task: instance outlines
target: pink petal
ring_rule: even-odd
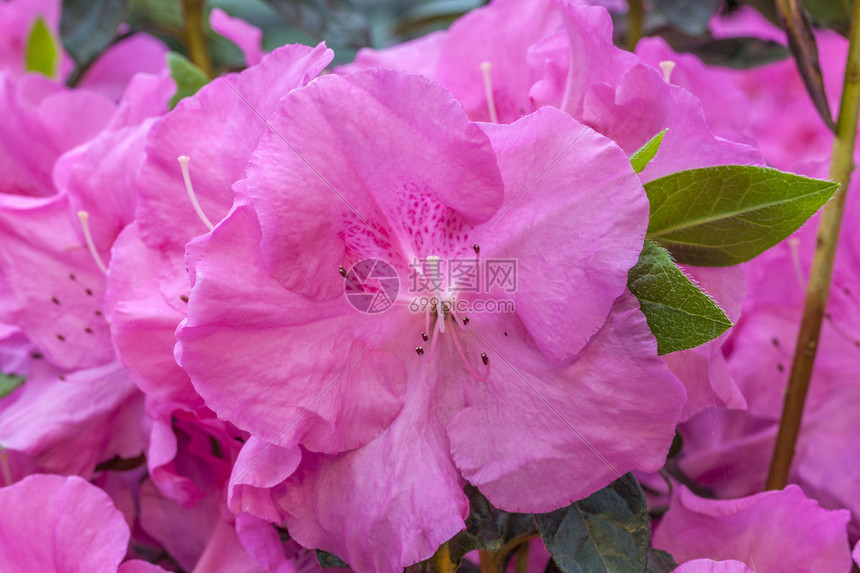
[[[746,409],[747,403],[742,393],[730,373],[722,352],[722,346],[731,331],[716,339],[698,347],[665,355],[664,359],[671,370],[684,384],[687,390],[688,401],[684,409],[682,420],[686,421],[705,409],[720,406],[735,409]],[[683,266],[684,272],[699,288],[718,303],[733,323],[738,320],[745,287],[743,271],[739,267],[721,268],[710,268]]]
[[[177,331],[177,357],[208,404],[221,417],[265,440],[288,448],[298,442],[315,451],[337,452],[359,446],[378,434],[400,410],[406,375],[402,361],[383,348],[373,348],[378,339],[397,336],[387,321],[369,320],[350,306],[343,298],[312,308],[305,299],[286,290],[266,272],[259,253],[260,232],[252,210],[242,204],[210,234],[189,245],[189,259],[196,268],[196,283],[192,291],[187,322]],[[237,376],[244,382],[236,385]]]
[[[755,570],[772,572],[821,571],[847,571],[850,567],[850,557],[845,528],[850,516],[846,510],[830,511],[822,509],[816,501],[807,498],[799,487],[790,485],[781,491],[770,491],[735,500],[711,500],[697,497],[682,486],[677,490],[669,510],[663,517],[654,535],[654,546],[669,552],[680,562],[701,558],[720,560],[735,559],[742,561]]]
[[[326,76],[282,99],[278,111],[268,120],[274,132],[264,136],[248,167],[248,187],[259,215],[263,236],[262,249],[270,272],[288,288],[305,295],[332,298],[343,293],[343,281],[336,271],[345,261],[345,253],[358,259],[376,256],[396,265],[429,255],[457,255],[470,226],[487,221],[499,208],[502,198],[501,179],[488,137],[466,117],[461,107],[447,91],[423,78],[377,68],[345,76]]]
[[[228,488],[228,506],[235,515],[246,513],[276,523],[281,521],[282,517],[273,498],[275,492],[271,490],[290,476],[297,468],[301,460],[301,449],[297,446],[290,448],[284,448],[251,437],[243,447],[234,465]]]
[[[232,17],[218,7],[212,9],[209,22],[212,29],[238,46],[244,54],[246,65],[250,67],[259,63],[263,57],[262,42],[263,35],[260,29],[239,18]]]
[[[491,63],[490,74],[495,105],[501,123],[510,123],[535,109],[529,97],[529,89],[537,78],[530,68],[527,59],[528,50],[533,43],[560,25],[560,17],[552,3],[543,1],[523,3],[512,0],[497,0],[489,5],[471,11],[451,26],[439,59],[439,65],[435,80],[447,87],[464,106],[472,119],[485,121],[490,119],[481,65],[485,62]]]
[[[632,470],[655,471],[663,465],[685,397],[684,389],[656,354],[656,344],[634,297],[628,294],[618,300],[604,327],[595,335],[572,364],[548,365],[543,357],[523,339],[522,327],[513,319],[499,319],[489,328],[477,330],[481,338],[474,351],[483,346],[491,358],[490,380],[475,385],[468,398],[471,405],[455,415],[448,427],[452,454],[464,477],[486,495],[493,504],[508,511],[546,512],[579,500]]]
[[[430,372],[411,379],[404,409],[383,434],[359,449],[335,456],[314,454],[306,456],[295,475],[287,480],[280,504],[286,515],[286,525],[292,537],[305,547],[325,549],[344,559],[357,571],[398,572],[406,566],[430,557],[443,542],[465,527],[463,520],[468,516],[468,504],[462,489],[463,483],[448,454],[448,442],[438,414],[450,409],[451,404],[440,398],[442,382],[434,383],[434,378],[443,372]]]
[[[93,369],[78,371],[58,379],[57,374],[39,361],[38,368],[34,366],[27,381],[19,390],[0,401],[0,445],[6,449],[19,451],[27,454],[35,461],[30,471],[37,468],[64,473],[78,473],[89,476],[96,464],[117,455],[124,458],[136,457],[143,449],[143,439],[139,426],[142,413],[142,398],[116,363]]]
[[[628,271],[638,260],[647,226],[649,208],[646,195],[625,154],[610,141],[556,109],[546,107],[510,125],[483,125],[496,150],[505,185],[505,205],[477,237],[483,254],[489,258],[516,259],[517,290],[513,297],[518,315],[543,353],[555,362],[572,359],[602,327],[616,299],[626,291]]]
[[[107,363],[113,359],[109,328],[103,317],[104,275],[96,265],[83,240],[80,221],[70,213],[67,195],[44,201],[9,196],[0,198],[0,257],[2,272],[16,304],[4,320],[16,324],[53,365],[66,369],[89,367]],[[108,245],[104,245],[101,257],[105,262]]]
[[[438,64],[441,52],[447,37],[447,31],[436,31],[413,40],[380,50],[365,47],[358,50],[354,62],[336,69],[336,73],[350,73],[360,69],[380,67],[423,75],[429,79],[434,79],[438,73]]]
[[[674,570],[674,573],[756,573],[751,569],[744,563],[736,560],[714,561],[707,559],[697,559],[695,560],[686,562]]]
[[[181,297],[187,297],[190,291],[184,258],[178,250],[149,249],[141,240],[138,224],[134,223],[125,228],[113,245],[112,265],[109,270],[105,304],[113,342],[119,356],[135,384],[152,399],[160,402],[180,404],[196,409],[203,405],[186,372],[176,363],[173,352],[176,341],[174,334],[177,326],[185,316],[187,304]]]
[[[333,54],[321,44],[315,48],[297,45],[283,46],[263,59],[262,63],[237,74],[213,80],[192,97],[183,99],[173,111],[156,123],[146,145],[147,160],[141,168],[139,179],[140,196],[137,217],[141,224],[141,237],[151,246],[171,245],[180,248],[191,239],[206,232],[206,228],[194,210],[186,192],[177,158],[182,155],[190,156],[190,178],[202,209],[209,219],[216,222],[227,213],[233,199],[231,185],[243,176],[249,155],[266,129],[264,118],[269,115],[282,95],[310,81],[329,63]]]
[[[113,505],[107,494],[77,476],[65,477],[49,475],[33,475],[11,486],[0,488],[0,514],[8,517],[0,521],[0,567],[4,571],[36,571],[47,573],[114,573],[125,555],[129,537],[129,530],[121,514]]]
[[[78,85],[78,89],[92,90],[101,94],[114,101],[119,101],[135,74],[140,73],[157,74],[167,69],[166,55],[169,50],[164,43],[152,36],[141,32],[124,39],[105,50],[85,73]]]

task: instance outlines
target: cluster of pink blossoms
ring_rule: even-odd
[[[860,528],[860,426],[851,406],[860,405],[859,232],[848,221],[793,481],[784,491],[761,493],[777,423],[814,241],[814,223],[744,268],[684,268],[738,326],[701,347],[662,356],[626,280],[642,249],[650,213],[643,184],[680,170],[728,164],[765,165],[823,178],[832,137],[814,111],[790,60],[745,72],[712,69],[654,39],[642,40],[636,54],[614,47],[607,9],[561,0],[497,0],[457,21],[450,29],[383,51],[361,50],[353,63],[325,74],[334,54],[324,46],[288,45],[263,55],[258,31],[215,10],[210,25],[244,49],[247,69],[217,78],[168,112],[174,89],[160,42],[140,33],[110,48],[72,90],[61,83],[72,64],[63,58],[57,80],[22,70],[25,33],[38,15],[57,31],[58,1],[0,2],[0,210],[0,372],[24,381],[0,398],[0,571],[106,571],[284,572],[320,570],[314,548],[335,554],[356,571],[395,572],[426,559],[467,526],[470,483],[500,510],[540,514],[570,505],[633,471],[668,510],[655,528],[654,546],[672,554],[683,572],[848,571]],[[432,305],[415,313],[408,288],[420,261],[516,261],[517,287],[468,292],[436,286]],[[363,272],[365,261],[383,261],[401,288],[383,312],[360,312],[343,287]],[[670,480],[671,492],[653,474],[663,467],[678,427],[685,441],[677,466],[713,500]],[[821,34],[825,78],[838,88],[847,41]],[[780,35],[748,13],[712,24],[716,34]],[[640,174],[633,171],[629,156],[667,128],[659,153]],[[454,302],[477,303],[515,311],[462,313]],[[532,565],[542,571],[549,558],[536,541]]]

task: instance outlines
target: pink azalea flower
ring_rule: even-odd
[[[604,8],[559,1],[533,1],[526,12],[519,2],[496,0],[487,6],[469,13],[444,33],[383,51],[361,50],[351,68],[381,66],[423,73],[451,90],[473,119],[509,122],[541,106],[555,106],[612,139],[630,155],[660,131],[668,129],[659,152],[640,177],[645,182],[683,169],[730,164],[762,164],[761,155],[741,132],[742,123],[739,119],[715,122],[703,113],[703,103],[687,90],[668,81],[672,76],[652,68],[634,55],[613,45],[611,18]],[[701,347],[667,356],[667,364],[686,386],[689,398],[684,420],[713,405],[744,408],[744,399],[728,372],[720,349],[728,334]],[[738,317],[744,285],[738,270],[687,269],[690,275],[704,278],[702,288],[723,306],[734,321]],[[740,89],[718,91],[705,91],[706,111],[720,110],[725,117],[743,118],[743,96]],[[719,135],[731,136],[735,142],[714,135],[710,123],[719,127]],[[682,70],[682,78],[695,75]]]
[[[518,511],[546,511],[580,499],[634,467],[655,469],[662,464],[685,392],[662,362],[636,302],[626,291],[627,270],[637,259],[647,223],[647,201],[625,155],[614,144],[557,110],[545,109],[510,126],[474,125],[446,91],[417,77],[381,70],[319,79],[283,98],[250,164],[247,185],[254,207],[240,203],[212,233],[190,243],[187,256],[194,280],[187,320],[178,332],[178,358],[210,408],[258,438],[288,450],[298,443],[306,449],[279,502],[291,535],[305,546],[327,548],[359,569],[393,570],[425,558],[461,528],[468,509],[462,488],[464,478],[477,485],[497,506]],[[475,258],[474,243],[480,243],[480,257],[517,259],[520,280],[516,294],[491,293],[495,300],[514,300],[517,314],[476,313],[461,333],[459,318],[410,312],[406,292],[390,311],[376,315],[359,314],[346,300],[338,269],[372,256],[391,262],[405,287],[411,259],[431,256]],[[595,196],[615,207],[593,211]],[[343,519],[342,515],[367,515],[370,522]],[[576,153],[564,153],[575,139]]]
[[[134,561],[120,564],[126,554],[129,537],[129,528],[107,494],[77,476],[65,477],[46,475],[33,475],[11,486],[0,488],[0,513],[5,516],[16,515],[17,519],[0,520],[0,564],[3,571],[11,573],[37,571],[48,573],[141,573],[165,571],[159,567]],[[81,528],[82,524],[87,525],[84,532]]]
[[[799,487],[791,485],[781,491],[770,491],[739,499],[729,500],[715,500],[700,498],[682,486],[676,490],[669,510],[663,517],[654,535],[653,542],[655,547],[668,551],[679,562],[705,558],[717,560],[733,559],[744,562],[751,569],[760,573],[772,573],[804,571],[847,571],[850,567],[850,555],[845,528],[850,514],[845,510],[831,511],[822,509],[817,502],[806,497]]]

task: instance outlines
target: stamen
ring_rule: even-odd
[[[429,339],[429,337],[426,331],[424,332],[422,332],[421,336],[423,341],[427,342]]]
[[[476,255],[479,255],[480,251],[480,246],[477,244],[473,244],[473,247],[472,247]]]
[[[481,69],[483,77],[483,80],[490,121],[493,123],[499,123],[494,99],[492,82],[490,73],[492,67],[491,63],[486,61],[481,63]]]
[[[482,352],[481,355],[482,362],[486,367],[489,363],[489,360],[488,355],[484,352]]]
[[[181,168],[183,178],[189,198],[194,209],[199,218],[209,230],[214,229],[214,225],[205,214],[199,204],[195,194],[191,183],[188,165],[190,160],[190,157],[184,155],[177,158]]]
[[[85,211],[78,211],[78,216],[81,223],[84,239],[91,255],[99,269],[105,274],[107,274],[107,268],[101,258],[95,246],[90,230],[88,221],[89,217],[89,213]]]
[[[344,278],[348,277],[347,276],[347,272],[345,268],[343,266],[339,266],[338,269],[339,274]]]
[[[461,320],[452,305],[451,310],[451,314],[455,322],[462,330],[466,330],[469,323],[469,318],[467,317]]]
[[[422,356],[424,355],[424,351],[423,347],[419,346],[415,349],[418,356]]]
[[[487,366],[484,375],[478,375],[478,374],[468,361],[464,353],[455,330],[452,330],[451,335],[458,353],[462,361],[470,373],[477,381],[482,382],[487,380],[489,373],[489,366],[488,361],[483,363]],[[482,353],[482,360],[486,354]]]
[[[658,63],[658,64],[662,71],[664,81],[667,83],[671,83],[670,81],[672,72],[676,66],[676,62],[670,60],[666,60]]]
[[[422,359],[429,361],[434,357],[436,345],[440,335],[440,322],[437,318],[437,321],[435,325],[432,333],[430,336],[431,340],[431,344],[430,349],[426,356],[422,355]]]

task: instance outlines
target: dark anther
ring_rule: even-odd
[[[76,277],[74,273],[71,273],[69,276],[70,280],[75,281],[76,279]]]
[[[480,252],[480,246],[477,244],[473,244],[473,249],[477,256]]]
[[[66,380],[66,377],[63,375],[59,375],[58,378],[59,380],[64,381]]]
[[[344,278],[348,277],[347,276],[347,272],[345,268],[343,266],[339,266],[338,269],[339,274]]]
[[[44,355],[38,352],[35,352],[31,354],[31,357],[34,359],[42,359]]]
[[[186,303],[189,302],[189,297],[185,295],[180,295],[179,299]]]
[[[93,329],[89,327],[86,327],[85,330],[88,334],[93,334]]]
[[[56,334],[57,339],[61,341],[65,341],[66,340],[64,336],[61,334]]]
[[[97,316],[102,316],[102,312],[99,310],[94,310],[94,314]]]
[[[504,337],[505,335],[507,338],[508,334],[506,330],[504,333]]]
[[[422,332],[421,336],[423,341],[427,342],[429,339],[429,337],[427,333],[426,332]]]
[[[52,297],[51,299],[54,304],[59,305],[60,303],[59,299],[56,297]]]
[[[418,356],[422,356],[424,354],[424,350],[423,347],[419,346],[415,349]]]
[[[464,317],[462,320],[464,326],[466,326],[469,324],[470,320],[470,318],[468,317]]]
[[[481,354],[481,358],[483,363],[485,366],[488,365],[489,361],[489,359],[486,353],[482,352]]]
[[[775,337],[773,337],[771,341],[774,347],[779,347],[779,342],[777,338]]]
[[[88,288],[86,288],[85,291],[88,296],[92,296],[93,294],[92,290]]]
[[[777,370],[782,373],[783,371],[784,373],[785,369],[783,365],[781,364],[777,364]]]

